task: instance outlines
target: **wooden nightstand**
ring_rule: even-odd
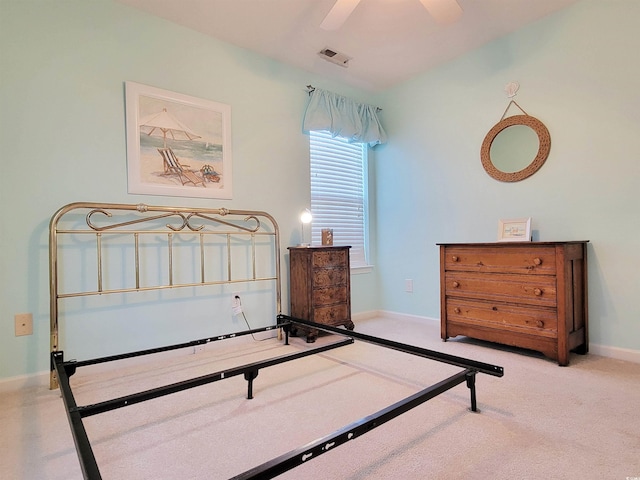
[[[350,330],[354,329],[354,324],[351,320],[349,246],[319,246],[317,247],[289,247],[290,257],[290,288],[291,316],[333,326],[343,325]],[[298,332],[292,331],[292,334],[307,334],[307,342],[315,342],[318,332],[314,330],[309,331],[298,328]]]

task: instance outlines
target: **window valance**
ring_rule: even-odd
[[[376,106],[358,103],[346,97],[322,89],[314,88],[310,93],[303,121],[303,130],[306,134],[312,131],[329,131],[333,137],[341,137],[352,143],[366,143],[373,146],[387,142],[387,136],[378,118]]]

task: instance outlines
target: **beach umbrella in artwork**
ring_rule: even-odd
[[[193,140],[201,137],[192,131],[168,112],[165,107],[161,112],[152,114],[143,119],[140,124],[140,134],[152,136],[163,136],[164,147],[166,148],[166,142],[167,138],[185,140]]]

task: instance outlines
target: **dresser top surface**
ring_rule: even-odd
[[[351,246],[343,246],[339,245],[327,246],[315,246],[311,245],[313,246],[294,246],[286,247],[290,250],[303,250],[308,251],[329,250],[351,248]]]
[[[493,246],[491,247],[500,246],[508,247],[523,246],[544,246],[557,245],[580,244],[585,244],[589,242],[589,240],[578,240],[574,241],[551,241],[543,242],[539,241],[533,242],[525,241],[487,242],[465,243],[464,242],[458,243],[436,243],[436,245],[443,246]]]

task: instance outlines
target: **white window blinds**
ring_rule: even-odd
[[[311,131],[310,136],[311,197],[312,225],[312,244],[321,245],[321,228],[333,228],[334,245],[351,245],[350,257],[351,267],[367,266],[367,233],[366,174],[366,145],[359,143],[350,143],[339,137],[333,138],[329,132]]]

